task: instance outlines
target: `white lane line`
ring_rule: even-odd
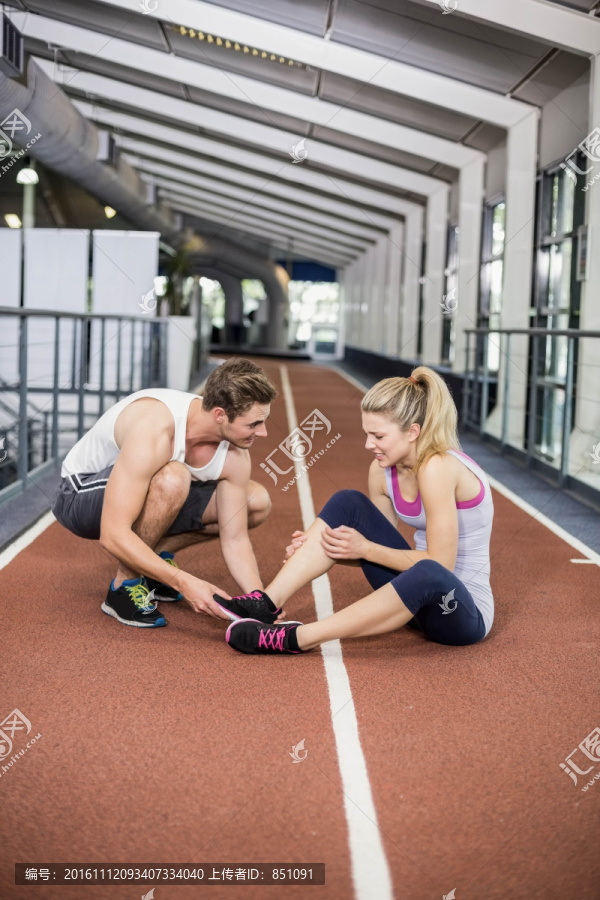
[[[495,479],[488,475],[488,480],[491,486],[517,506],[526,512],[542,524],[568,544],[577,550],[591,562],[600,563],[600,554],[599,554],[540,512],[533,506],[521,498]]]
[[[494,478],[487,474],[490,486],[538,521],[587,558],[586,560],[578,560],[572,559],[571,562],[589,562],[600,565],[600,555],[581,541],[546,516]],[[351,376],[339,369],[334,369],[338,374],[366,394],[367,388]]]
[[[572,558],[570,561],[571,563],[580,564],[591,564],[600,565],[600,562],[596,562],[595,560],[589,559]]]
[[[56,520],[52,512],[50,511],[44,515],[30,528],[21,535],[0,554],[0,570],[10,563],[20,552],[28,546],[51,524]]]
[[[392,900],[393,894],[391,878],[379,828],[366,763],[360,741],[356,712],[348,675],[342,656],[341,643],[337,640],[321,646],[329,695],[333,727],[343,788],[345,813],[348,826],[352,873],[357,900]],[[312,584],[318,620],[334,613],[329,579],[326,573],[314,580]],[[308,529],[315,519],[315,511],[309,481],[309,474],[307,470],[296,482],[298,489],[304,530]],[[281,365],[281,377],[290,434],[298,426],[287,366]],[[301,461],[295,460],[296,476],[301,472]]]

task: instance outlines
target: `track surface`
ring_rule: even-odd
[[[354,897],[344,804],[322,653],[299,658],[255,658],[233,653],[223,641],[224,627],[181,604],[163,604],[169,627],[147,631],[120,626],[100,611],[115,563],[97,544],[76,538],[55,522],[1,571],[3,625],[1,719],[16,707],[28,717],[41,739],[0,778],[0,898],[138,898],[152,886],[14,886],[14,863],[326,863],[325,887],[156,886],[156,900],[178,897],[326,897],[335,900]],[[492,581],[497,615],[489,638],[474,647],[456,648],[434,645],[412,630],[342,644],[364,753],[395,898],[439,900],[454,888],[456,900],[572,900],[599,900],[600,868],[597,841],[600,812],[600,780],[583,793],[558,766],[600,722],[598,668],[598,566],[570,563],[579,553],[496,492],[492,541]],[[308,471],[316,511],[338,488],[365,488],[369,460],[360,426],[360,392],[333,370],[286,362],[299,423],[317,406],[342,436]],[[258,465],[290,432],[282,396],[273,405],[268,437],[253,447],[253,476],[268,487],[274,503],[272,515],[252,536],[265,584],[277,572],[290,533],[301,524],[297,487],[283,492]],[[178,564],[234,593],[217,542],[179,552]],[[336,609],[368,592],[360,570],[337,567],[330,575]],[[290,603],[288,617],[314,620],[314,598],[309,585]],[[303,738],[309,756],[293,765],[289,752]],[[272,360],[263,367],[280,387],[281,363]],[[315,450],[326,443],[316,434]]]

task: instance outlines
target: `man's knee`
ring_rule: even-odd
[[[267,490],[261,485],[250,480],[248,488],[248,519],[250,527],[254,527],[264,521],[268,516],[271,510],[272,505],[270,497]]]
[[[155,473],[150,482],[150,487],[161,494],[170,498],[184,500],[187,496],[189,492],[191,481],[191,474],[187,468],[183,463],[176,461],[170,461]]]

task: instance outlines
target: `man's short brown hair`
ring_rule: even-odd
[[[234,357],[223,363],[211,373],[207,380],[203,394],[203,408],[207,411],[218,407],[223,408],[230,422],[256,404],[268,405],[277,397],[277,390],[261,368],[248,359]]]

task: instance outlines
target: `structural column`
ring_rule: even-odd
[[[569,475],[585,475],[587,480],[600,481],[600,468],[591,455],[594,447],[600,440],[600,395],[598,387],[598,360],[600,356],[600,339],[589,339],[580,340],[577,376],[577,400],[575,426],[570,438]],[[592,184],[586,192],[586,222],[588,227],[587,278],[582,285],[580,329],[600,331],[600,303],[598,297],[600,285],[600,181]],[[590,83],[590,110],[588,128],[590,132],[600,121],[600,58],[597,54],[591,60]],[[578,177],[576,190],[579,191],[600,174],[600,163],[596,162],[592,171],[586,176]],[[586,158],[586,167],[591,164]]]
[[[482,207],[484,195],[484,180],[485,156],[479,155],[461,169],[459,183],[459,201],[458,217],[459,231],[458,254],[458,287],[454,315],[456,328],[452,370],[462,372],[464,368],[466,338],[465,329],[476,327],[478,304],[479,299]]]
[[[386,268],[386,303],[384,307],[383,328],[383,336],[386,353],[390,356],[397,356],[401,345],[400,324],[400,317],[402,306],[402,285],[404,225],[398,222],[390,231],[387,243],[387,256],[388,264]]]
[[[384,313],[388,243],[387,239],[382,237],[369,252],[372,260],[371,293],[368,303],[371,332],[371,348],[374,353],[380,354],[385,352],[385,347],[383,335],[384,329]]]
[[[537,169],[538,125],[538,110],[533,111],[507,130],[506,222],[503,294],[501,324],[503,328],[529,328],[529,314],[531,303],[534,245],[535,207],[535,189]],[[499,370],[498,401],[487,421],[486,430],[497,437],[501,437],[505,366],[509,366],[509,395],[506,439],[509,444],[520,448],[524,447],[529,340],[527,336],[512,336],[510,348],[510,358],[505,358],[503,341]]]
[[[405,250],[403,264],[403,299],[399,347],[398,351],[400,358],[414,361],[417,355],[418,315],[422,255],[424,211],[422,207],[416,206],[407,215],[405,221]]]
[[[446,255],[449,187],[444,184],[439,190],[429,196],[426,217],[426,239],[427,243],[424,290],[423,345],[422,360],[423,365],[438,365],[441,356],[442,310],[444,278]]]

